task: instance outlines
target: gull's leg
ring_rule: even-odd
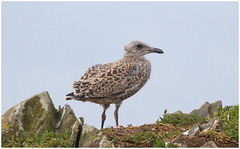
[[[115,122],[116,122],[116,126],[118,126],[118,110],[120,106],[120,104],[116,104],[116,108],[114,112]]]
[[[103,110],[104,110],[102,114],[102,118],[101,129],[103,129],[104,124],[106,117],[105,113],[107,109],[110,105],[108,104],[103,104],[102,107],[103,105]]]

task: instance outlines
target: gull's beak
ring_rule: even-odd
[[[151,51],[151,53],[155,53],[164,54],[164,53],[161,49],[157,48],[152,48]]]

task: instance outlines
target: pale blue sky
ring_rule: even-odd
[[[72,91],[72,82],[78,80],[88,67],[97,64],[115,61],[123,57],[123,47],[132,40],[139,40],[147,43],[152,46],[160,48],[164,51],[165,55],[151,54],[145,56],[152,62],[152,72],[150,80],[137,94],[124,101],[119,111],[119,125],[131,124],[136,125],[142,125],[146,123],[154,123],[163,113],[166,108],[171,113],[181,109],[186,114],[199,107],[207,101],[211,103],[221,99],[224,105],[238,105],[238,2],[2,2],[2,9],[2,114],[8,109],[18,103],[42,91],[48,91],[56,108],[67,103],[71,105],[77,117],[84,116],[86,124],[93,125],[100,129],[102,107],[93,103],[74,101],[65,101],[65,95]],[[107,112],[107,118],[105,122],[105,127],[110,125],[115,126],[113,113],[116,106],[112,105]]]

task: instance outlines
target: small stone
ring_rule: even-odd
[[[200,124],[197,124],[195,125],[185,132],[184,131],[183,135],[187,135],[191,137],[195,136],[196,134],[200,132]]]
[[[127,124],[126,127],[131,127],[133,125],[131,124]]]
[[[120,129],[118,128],[123,128],[123,126],[121,125],[114,127],[116,128]]]
[[[150,129],[153,131],[158,130],[155,128]]]
[[[210,141],[206,143],[199,148],[218,148],[218,147],[215,142],[211,141]]]

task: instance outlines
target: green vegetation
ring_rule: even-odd
[[[2,144],[2,147],[71,147],[71,144],[69,140],[69,133],[66,132],[65,134],[58,134],[54,132],[46,132],[41,135],[36,134],[34,135],[28,135],[25,140],[24,142],[20,141],[21,139],[17,137],[17,138],[14,139],[13,137],[6,143]]]
[[[128,135],[123,138],[123,141],[127,142],[136,143],[143,143],[147,142],[150,143],[154,143],[155,141],[158,137],[157,135],[152,133],[153,132],[136,132],[138,133],[130,134]]]
[[[154,147],[158,148],[162,147],[160,148],[166,147],[171,148],[175,148],[179,147],[175,145],[170,142],[170,143],[165,144],[165,143],[162,139],[158,139],[158,141],[157,139],[154,145]]]
[[[239,105],[233,106],[227,106],[223,108],[224,109],[219,108],[217,114],[212,115],[210,119],[203,118],[199,119],[194,115],[185,114],[181,113],[175,114],[167,114],[167,110],[165,110],[163,116],[158,119],[156,123],[172,124],[172,125],[185,128],[186,130],[190,128],[197,123],[201,124],[206,123],[212,119],[213,117],[218,116],[222,123],[223,129],[222,133],[214,130],[210,130],[205,134],[211,137],[216,142],[223,142],[228,139],[230,139],[225,136],[231,137],[233,139],[238,140],[239,136],[239,121]],[[69,137],[69,132],[62,134],[58,134],[54,132],[46,132],[40,135],[36,134],[26,136],[25,141],[20,141],[24,138],[16,138],[12,137],[10,140],[2,142],[2,147],[71,147],[71,142],[69,141],[70,135]],[[115,139],[116,142],[121,141],[131,143],[139,146],[145,147],[149,146],[150,147],[154,146],[155,147],[178,147],[170,142],[171,140],[183,132],[179,130],[176,131],[163,131],[153,132],[155,131],[137,132],[131,133],[127,135],[121,139]],[[108,129],[101,131],[107,133],[112,133],[113,128]]]
[[[218,112],[216,114],[212,115],[210,119],[202,118],[197,118],[196,115],[184,114],[185,113],[177,114],[167,114],[167,110],[164,111],[163,117],[160,117],[158,121],[157,119],[157,123],[171,124],[175,126],[182,127],[186,128],[184,129],[188,129],[190,128],[194,125],[198,123],[201,124],[206,123],[211,120],[214,116],[218,116],[222,122],[223,130],[222,132],[233,139],[234,139],[238,140],[239,136],[239,105],[235,105],[233,106],[227,106],[222,109],[220,108],[218,108]]]
[[[152,133],[151,131],[146,131],[148,132],[138,132],[131,134],[128,135],[124,137],[122,141],[126,142],[140,144],[138,143],[145,144],[154,145],[154,147],[177,147],[177,146],[171,143],[166,143],[169,142],[165,140],[167,140],[167,137],[181,133],[182,132],[175,131],[177,132],[173,132],[169,134],[163,135],[162,134],[160,135]]]
[[[207,119],[206,118],[202,118],[198,119],[196,116],[197,115],[190,114],[192,115],[188,114],[183,114],[185,113],[177,114],[167,114],[167,110],[165,110],[163,116],[164,117],[159,117],[159,120],[157,120],[157,123],[172,124],[174,126],[183,127],[187,129],[191,128],[191,127],[197,123],[202,124],[207,122]]]
[[[218,109],[218,113],[214,115],[219,117],[222,123],[223,129],[223,133],[224,133],[228,136],[234,139],[238,140],[239,136],[239,105],[234,105],[236,106],[227,106],[222,109],[220,108]]]

